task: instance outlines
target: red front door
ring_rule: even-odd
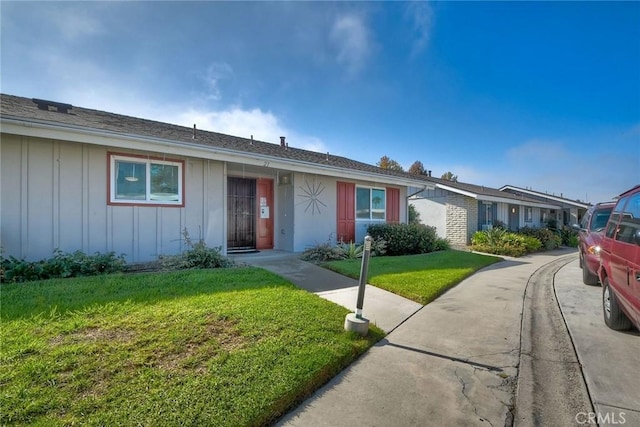
[[[257,234],[256,249],[273,249],[273,233],[274,223],[273,218],[274,214],[273,179],[257,179]]]

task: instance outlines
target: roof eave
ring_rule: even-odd
[[[326,164],[321,164],[257,153],[252,153],[194,143],[110,131],[65,124],[56,124],[49,122],[22,118],[2,116],[0,118],[3,133],[62,140],[119,148],[150,151],[150,145],[153,151],[159,151],[163,153],[254,165],[275,169],[281,169],[296,172],[312,173],[343,178],[357,179],[401,186],[419,186],[428,189],[436,188],[432,184],[418,179],[414,180],[393,175],[379,174],[352,169],[348,169]]]

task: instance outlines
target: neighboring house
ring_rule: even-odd
[[[160,254],[175,254],[185,249],[182,233],[186,228],[192,239],[202,239],[210,247],[221,247],[224,252],[267,249],[301,251],[312,245],[329,241],[362,241],[368,224],[384,222],[407,222],[408,188],[433,189],[433,184],[406,173],[390,171],[342,157],[289,147],[284,138],[277,144],[201,130],[82,108],[55,102],[5,95],[1,95],[0,184],[0,245],[5,256],[35,260],[50,257],[55,249],[88,253],[112,251],[125,254],[128,262],[142,262],[156,259]]]
[[[591,204],[577,200],[573,200],[562,197],[562,194],[558,196],[540,192],[525,188],[522,188],[510,185],[505,185],[499,189],[500,191],[541,201],[558,205],[559,207],[554,213],[554,218],[558,226],[570,226],[579,223]]]
[[[502,223],[509,229],[515,231],[523,227],[539,227],[545,225],[546,221],[560,208],[560,204],[540,201],[535,199],[500,191],[496,189],[472,184],[455,182],[431,177],[424,177],[436,188],[423,190],[419,189],[410,189],[410,202],[419,214],[422,223],[435,227],[438,235],[448,240],[453,246],[464,246],[470,243],[472,235],[477,231],[490,229],[497,220]]]

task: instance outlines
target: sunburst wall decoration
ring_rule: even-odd
[[[321,206],[326,207],[328,206],[320,200],[320,197],[323,192],[325,188],[323,184],[315,181],[311,182],[305,180],[305,185],[299,187],[303,194],[298,195],[305,199],[300,203],[306,203],[305,213],[308,213],[310,211],[312,216],[316,214],[321,214]]]

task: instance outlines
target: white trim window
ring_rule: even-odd
[[[356,187],[356,220],[378,220],[382,221],[386,220],[386,190],[383,188]]]
[[[180,161],[170,161],[159,159],[111,154],[110,159],[110,179],[109,202],[113,204],[168,205],[183,206],[183,173],[184,163]]]
[[[489,202],[483,202],[483,204],[485,212],[485,219],[484,224],[487,225],[493,225],[493,208],[491,203]]]
[[[525,210],[525,217],[524,221],[529,223],[533,222],[533,211],[532,207],[526,207]]]

